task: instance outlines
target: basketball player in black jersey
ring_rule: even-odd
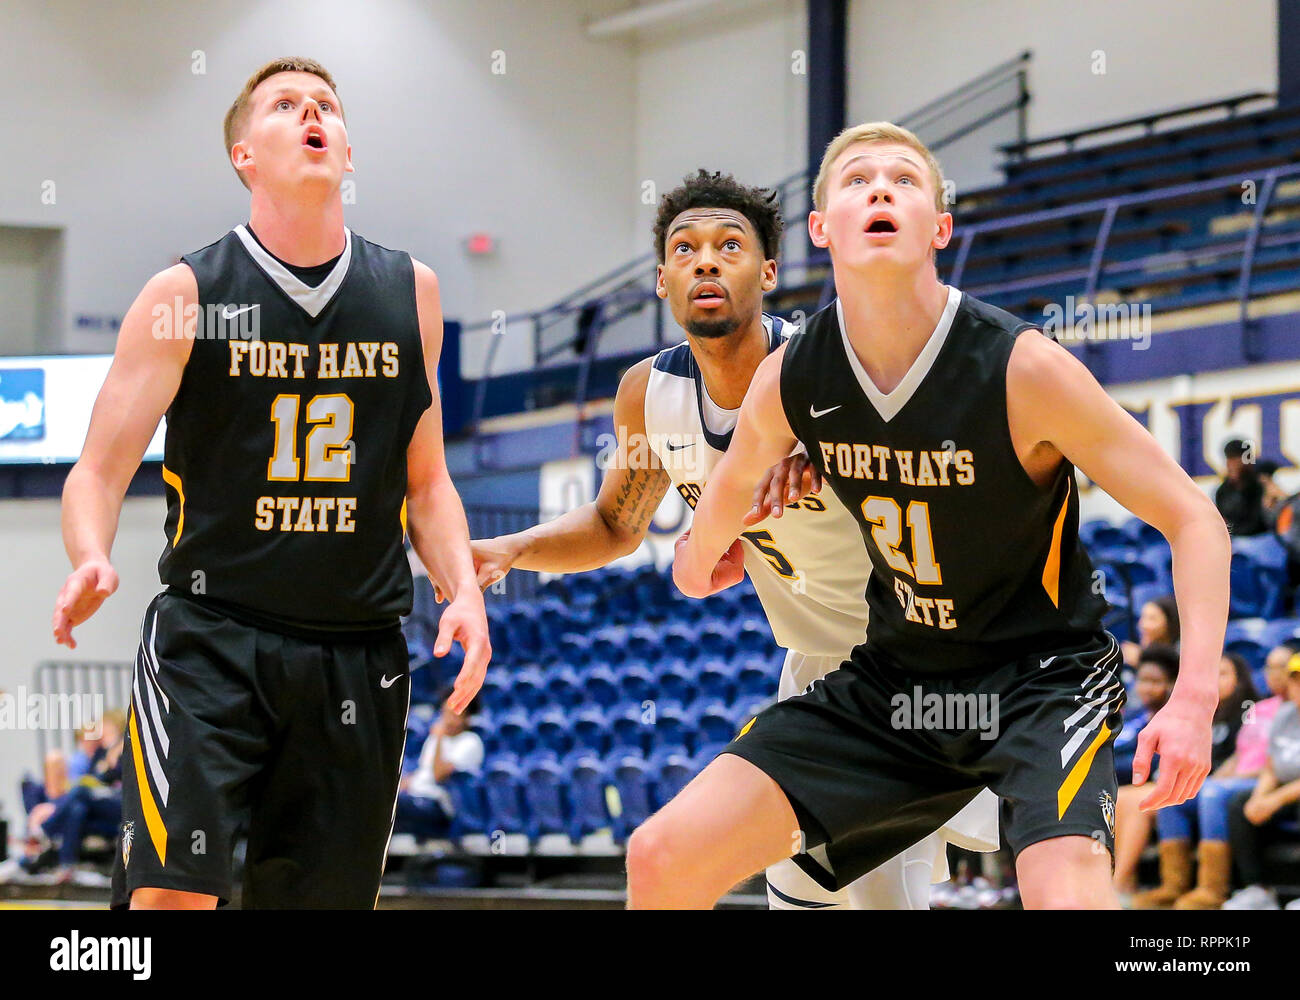
[[[225,145],[237,174],[251,192],[250,222],[151,279],[123,321],[114,359],[94,408],[85,446],[65,485],[62,527],[73,570],[58,597],[52,623],[57,641],[75,649],[72,629],[94,614],[118,584],[109,558],[123,496],[162,415],[168,416],[163,474],[169,500],[160,575],[166,589],[151,601],[142,623],[125,752],[123,822],[113,881],[113,905],[137,908],[209,908],[232,897],[234,840],[249,837],[242,902],[247,907],[374,907],[392,825],[410,689],[400,616],[410,612],[412,588],[403,532],[451,602],[442,617],[434,652],[441,657],[459,640],[466,652],[450,707],[462,711],[481,684],[490,653],[484,604],[476,582],[463,509],[445,468],[436,375],[442,332],[437,279],[424,265],[351,234],[344,226],[340,188],[351,153],[341,104],[328,71],[312,60],[280,59],[255,72],[225,118]]]
[[[1170,701],[1142,733],[1134,774],[1143,783],[1158,752],[1159,778],[1143,809],[1179,803],[1196,793],[1208,771],[1216,673],[1227,614],[1229,539],[1215,507],[1144,429],[1109,398],[1079,361],[1030,325],[938,282],[933,256],[952,236],[938,163],[914,135],[886,122],[849,128],[828,147],[816,185],[809,235],[831,254],[838,300],[809,320],[806,328],[761,363],[742,407],[735,436],[698,502],[692,531],[678,543],[674,579],[687,596],[704,596],[738,582],[741,568],[728,555],[749,511],[754,481],[801,440],[824,480],[858,519],[873,562],[868,636],[841,668],[758,716],[672,803],[633,834],[628,849],[629,904],[636,907],[708,906],[736,882],[791,854],[808,874],[832,890],[870,868],[968,802],[982,783],[998,794],[1026,908],[1115,907],[1110,877],[1116,779],[1110,750],[1124,700],[1118,645],[1099,625],[1105,607],[1077,534],[1078,503],[1074,466],[1170,540],[1175,587],[1184,622],[1180,677]]]

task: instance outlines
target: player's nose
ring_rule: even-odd
[[[695,275],[717,275],[721,273],[718,264],[711,251],[707,246],[700,250],[695,269]]]
[[[309,121],[314,119],[318,123],[322,121],[319,105],[313,98],[307,98],[304,102],[302,108],[302,123],[305,124]]]

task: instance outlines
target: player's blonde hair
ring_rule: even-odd
[[[319,77],[338,95],[338,89],[330,73],[319,63],[312,59],[301,57],[280,57],[265,64],[252,74],[235,100],[224,116],[223,131],[225,150],[228,157],[233,146],[240,138],[247,122],[251,95],[262,82],[274,75],[286,72],[305,72]],[[250,186],[243,174],[235,170],[245,188]],[[340,98],[338,112],[346,120]]]
[[[887,143],[907,146],[920,154],[929,171],[934,190],[936,210],[941,213],[947,211],[944,195],[944,178],[939,162],[926,145],[913,133],[907,129],[889,122],[879,121],[864,123],[849,127],[840,132],[829,144],[823,156],[813,190],[814,208],[820,212],[825,211],[830,170],[837,158],[850,146],[860,143]]]

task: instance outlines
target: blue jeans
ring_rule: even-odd
[[[1191,840],[1198,829],[1200,840],[1228,841],[1228,826],[1229,804],[1233,794],[1243,789],[1254,789],[1257,778],[1235,777],[1219,779],[1207,778],[1197,796],[1179,805],[1161,808],[1156,814],[1156,826],[1159,840],[1183,839]]]
[[[419,838],[434,838],[445,837],[450,827],[450,819],[446,814],[438,800],[428,797],[412,795],[404,791],[399,793],[395,813],[394,832],[411,834]]]
[[[122,801],[120,792],[99,793],[84,785],[78,785],[56,801],[54,811],[41,827],[48,837],[59,842],[59,864],[65,866],[75,864],[79,858],[82,838],[89,831],[104,832],[113,837],[121,820]]]

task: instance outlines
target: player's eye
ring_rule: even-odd
[[[908,174],[904,174],[899,176],[898,181],[901,182],[905,181],[913,186],[916,183],[915,178]]]
[[[332,112],[333,110],[333,105],[328,101],[321,101],[317,104],[323,111]]]
[[[858,182],[865,184],[867,179],[861,175],[855,175],[849,179],[849,185],[851,186]]]
[[[285,110],[291,110],[293,106],[292,102],[287,99],[280,99],[275,103],[274,107],[276,111]]]
[[[680,254],[683,250],[689,251],[690,249],[689,244],[683,243],[678,243],[674,248],[674,253]]]
[[[723,246],[725,249],[729,248],[735,250],[741,249],[739,241],[732,239],[725,242]]]

